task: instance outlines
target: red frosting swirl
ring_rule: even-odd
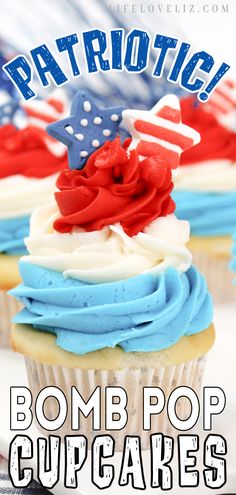
[[[156,156],[140,161],[135,149],[128,154],[126,150],[130,139],[122,146],[119,136],[115,140],[107,142],[90,156],[83,170],[65,170],[58,176],[57,185],[60,191],[55,193],[56,199],[61,215],[54,223],[54,228],[61,233],[69,232],[76,226],[81,227],[88,231],[100,230],[107,225],[120,222],[126,233],[132,236],[143,230],[151,221],[158,217],[167,215],[175,211],[175,205],[170,196],[173,186],[171,176],[171,171],[165,160]]]
[[[236,160],[236,133],[228,130],[219,123],[213,115],[204,110],[204,104],[196,103],[196,98],[190,97],[181,100],[181,111],[183,123],[195,129],[200,133],[201,137],[200,143],[183,153],[180,160],[180,165],[193,164],[196,162],[218,159],[228,159],[233,161]]]
[[[67,164],[66,153],[61,156],[56,156],[50,151],[45,143],[45,139],[50,139],[44,130],[31,126],[20,130],[9,124],[0,128],[0,178],[18,174],[29,177],[42,178],[53,174],[65,168]]]

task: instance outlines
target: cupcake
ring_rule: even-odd
[[[86,401],[97,386],[101,386],[103,396],[105,385],[119,385],[127,391],[129,420],[123,432],[113,432],[117,450],[121,450],[124,435],[140,433],[143,447],[148,448],[150,432],[143,432],[141,410],[143,386],[160,386],[168,396],[173,388],[186,384],[198,391],[201,383],[206,355],[214,340],[214,329],[212,323],[212,302],[204,278],[191,263],[191,254],[186,246],[189,238],[189,223],[175,218],[175,205],[171,197],[172,187],[172,169],[178,165],[180,151],[194,144],[198,139],[197,133],[181,123],[178,98],[172,95],[165,97],[150,111],[124,110],[122,124],[132,136],[122,144],[118,134],[121,117],[117,109],[100,110],[84,93],[77,93],[72,106],[72,116],[50,126],[49,132],[68,144],[71,169],[60,172],[56,185],[55,202],[35,210],[31,218],[30,235],[25,241],[29,254],[21,258],[19,265],[23,283],[10,292],[25,307],[14,319],[11,340],[13,348],[25,356],[30,387],[34,398],[45,386],[57,386],[63,391],[69,402],[71,385],[76,386]],[[163,413],[153,419],[152,431],[170,431],[167,415]],[[90,443],[97,432],[93,432],[90,422],[82,419],[80,433],[86,434]],[[57,416],[55,404],[47,400],[47,416],[51,418]],[[70,433],[70,419],[58,432],[62,435]],[[84,140],[78,140],[78,134],[83,134]],[[87,123],[83,128],[85,110]]]
[[[232,287],[232,274],[229,269],[229,263],[232,245],[232,235],[236,230],[236,133],[221,125],[214,115],[204,110],[204,105],[197,104],[192,97],[181,100],[181,106],[183,122],[195,128],[201,134],[201,142],[190,150],[185,151],[181,157],[180,166],[174,179],[175,185],[173,197],[176,203],[176,211],[178,218],[189,220],[191,232],[191,240],[189,246],[193,254],[194,263],[207,278],[209,288],[217,302],[231,300],[233,296]]]
[[[48,122],[53,122],[62,112],[55,109],[54,103],[41,101],[41,112],[35,109],[40,103],[35,101],[34,105],[28,105],[26,113],[23,114],[21,109],[13,102],[9,102],[0,108],[2,126],[0,128],[0,345],[5,346],[9,344],[9,333],[12,317],[19,306],[13,298],[7,295],[7,291],[16,285],[20,280],[18,269],[18,263],[19,255],[26,253],[24,238],[29,234],[29,220],[31,212],[38,206],[47,204],[53,196],[53,189],[57,175],[66,165],[66,154],[65,147],[48,136],[45,129]],[[16,120],[22,124],[21,128],[16,128]]]

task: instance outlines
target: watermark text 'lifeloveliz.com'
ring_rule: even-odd
[[[183,3],[179,2],[151,2],[147,1],[139,2],[116,2],[108,1],[107,4],[110,10],[126,14],[138,13],[139,14],[155,13],[162,14],[228,14],[230,11],[230,5],[227,3],[214,2],[216,3],[208,2],[197,2],[193,3],[187,2]]]

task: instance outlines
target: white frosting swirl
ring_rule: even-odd
[[[41,179],[25,177],[21,175],[17,175],[9,176],[0,180],[0,219],[4,219],[23,216],[26,215],[31,214],[35,208],[49,203],[53,198],[53,193],[55,190],[55,183],[58,174],[54,174],[52,175]]]
[[[53,228],[53,223],[59,214],[56,203],[35,210],[31,218],[30,236],[25,240],[30,255],[22,258],[22,260],[53,270],[61,272],[66,277],[70,277],[84,281],[98,283],[127,279],[146,271],[156,272],[162,272],[171,266],[180,271],[186,271],[190,266],[192,257],[185,245],[189,239],[189,222],[179,220],[173,215],[158,218],[136,236],[130,237],[126,235],[120,224],[108,226],[99,231],[87,232],[82,229],[74,229],[73,233],[65,234],[56,232]]]
[[[219,192],[236,191],[236,164],[229,160],[210,160],[204,162],[181,166],[176,172],[173,177],[175,186],[174,190],[198,191]]]

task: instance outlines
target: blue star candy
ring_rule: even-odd
[[[71,113],[69,117],[48,125],[47,128],[48,134],[65,144],[68,148],[69,167],[73,169],[81,169],[85,164],[89,155],[90,155],[98,148],[104,144],[107,140],[113,140],[116,136],[117,130],[122,118],[122,111],[125,107],[116,107],[104,109],[100,109],[94,99],[87,93],[79,90],[74,97],[72,102]]]
[[[15,114],[19,109],[19,105],[14,99],[7,101],[7,102],[0,106],[0,126],[2,126],[8,124],[13,123]]]

